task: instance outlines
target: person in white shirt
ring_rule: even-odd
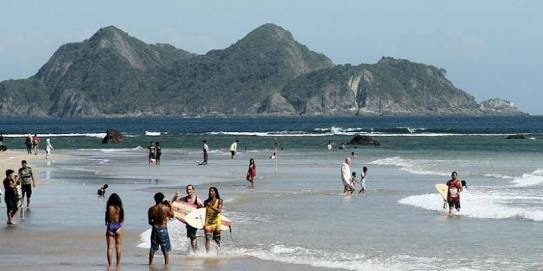
[[[342,164],[341,167],[341,176],[342,182],[344,186],[344,190],[343,193],[348,194],[352,193],[353,190],[354,192],[354,188],[351,182],[351,173],[350,166],[351,160],[350,158],[346,158]]]
[[[327,149],[328,151],[332,151],[333,149],[332,143],[330,140],[327,145]]]
[[[365,193],[366,191],[366,181],[368,172],[368,168],[367,167],[363,167],[363,171],[360,176],[360,180],[361,188],[359,192],[360,193]]]
[[[233,143],[232,143],[230,147],[231,159],[235,159],[234,158],[237,152],[237,147],[239,140],[237,140]]]
[[[51,151],[54,149],[52,145],[51,144],[49,137],[47,140],[46,138],[46,145],[45,149],[46,153],[45,159],[49,159],[49,158],[51,155]]]

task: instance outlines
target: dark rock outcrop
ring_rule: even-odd
[[[102,142],[103,144],[112,143],[120,143],[122,140],[122,136],[120,132],[114,129],[109,129],[106,131],[106,135],[103,139]]]
[[[382,144],[377,140],[376,140],[369,136],[363,135],[355,135],[349,142],[350,145],[368,145],[379,146]]]

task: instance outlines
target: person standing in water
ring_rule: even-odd
[[[350,158],[346,158],[342,164],[341,167],[341,179],[344,186],[343,194],[350,194],[351,191],[354,191],[354,187],[351,183],[351,173],[350,166],[351,160]]]
[[[207,144],[207,141],[204,139],[202,142],[203,160],[203,161],[198,163],[198,165],[207,165],[208,161],[208,156],[209,148]]]
[[[105,218],[106,233],[107,249],[107,256],[108,266],[112,266],[112,259],[113,247],[115,247],[116,255],[116,265],[119,266],[122,254],[122,249],[123,233],[122,224],[124,221],[124,211],[121,198],[114,192],[109,198],[106,205]]]
[[[32,139],[30,134],[29,133],[25,139],[25,144],[27,152],[27,154],[32,154]]]
[[[16,189],[17,185],[17,177],[12,169],[8,169],[6,172],[6,176],[3,181],[4,191],[4,199],[6,204],[7,210],[7,225],[16,224],[13,220],[18,210],[17,199]]]
[[[457,212],[460,212],[461,205],[460,204],[460,194],[463,190],[461,182],[457,177],[457,172],[453,172],[451,175],[452,179],[447,182],[448,189],[447,198],[447,202],[449,206],[449,215],[452,214],[452,208],[456,209]]]
[[[368,168],[364,166],[362,172],[360,176],[361,177],[360,180],[361,189],[360,189],[359,193],[365,193],[366,191],[366,183],[368,171]]]
[[[247,181],[251,182],[250,183],[250,188],[254,188],[254,181],[256,177],[256,166],[255,162],[253,158],[251,158],[250,161],[247,174],[246,177]]]
[[[159,192],[154,195],[155,205],[149,208],[148,213],[148,222],[152,227],[151,238],[150,236],[151,245],[149,255],[149,265],[151,265],[153,261],[154,254],[160,248],[163,253],[164,257],[164,261],[165,265],[169,265],[169,253],[171,250],[171,245],[168,231],[167,226],[168,219],[175,217],[170,204],[167,200],[164,200],[164,194]]]
[[[156,159],[157,151],[156,147],[155,142],[150,142],[149,146],[148,147],[148,161],[149,165],[156,163]]]
[[[157,140],[157,142],[155,142],[156,152],[156,158],[155,165],[160,165],[161,153],[161,149],[160,144]]]
[[[209,253],[210,247],[210,243],[212,238],[216,243],[218,248],[220,247],[221,233],[221,219],[220,214],[222,211],[223,201],[220,197],[218,189],[215,187],[209,187],[208,198],[204,201],[204,205],[206,208],[206,212],[204,228],[205,233],[206,243],[205,241],[206,252]]]
[[[237,152],[237,146],[239,142],[239,140],[234,140],[236,141],[232,143],[230,147],[231,159],[235,159],[234,158]]]
[[[22,166],[18,171],[19,176],[21,180],[22,198],[23,202],[26,195],[27,201],[26,209],[30,207],[31,198],[32,194],[32,187],[36,187],[36,183],[35,179],[33,175],[32,168],[27,165],[27,161],[22,159],[21,164]],[[21,205],[22,207],[22,202]]]
[[[327,149],[328,151],[332,151],[333,149],[332,143],[330,140],[327,145]]]
[[[172,200],[172,202],[177,201],[182,201],[187,203],[195,208],[200,208],[204,207],[204,205],[202,201],[195,195],[194,190],[194,185],[190,184],[186,186],[186,193],[187,195],[185,197],[179,198],[180,194],[181,193],[177,192]],[[197,228],[192,227],[188,224],[186,224],[187,239],[188,238],[189,238],[191,242],[191,247],[193,252],[196,252],[197,248],[197,239],[196,241]]]
[[[51,143],[49,138],[47,138],[46,141],[46,145],[45,149],[46,153],[45,159],[49,159],[51,155],[51,151],[54,149]]]
[[[32,148],[34,152],[35,155],[39,154],[38,153],[38,149],[40,141],[40,139],[37,135],[36,133],[33,138],[32,136]]]

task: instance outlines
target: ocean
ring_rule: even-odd
[[[137,236],[137,242],[125,244],[135,251],[132,260],[146,262],[145,254],[149,246],[146,210],[152,203],[153,192],[160,191],[170,197],[189,183],[195,184],[198,197],[205,198],[208,186],[217,186],[225,202],[223,211],[233,222],[232,233],[223,232],[223,244],[217,265],[235,258],[251,258],[250,270],[272,270],[278,268],[264,264],[270,262],[300,266],[299,270],[326,269],[361,270],[542,270],[541,257],[543,250],[539,238],[543,232],[543,117],[418,117],[324,118],[209,118],[173,119],[3,119],[0,129],[8,148],[23,149],[25,133],[36,133],[51,140],[56,152],[73,158],[51,164],[39,173],[41,179],[52,184],[36,194],[36,209],[23,225],[32,230],[52,230],[67,227],[91,231],[103,228],[103,211],[105,200],[95,197],[96,188],[107,181],[111,192],[118,192],[126,203],[126,229]],[[338,166],[352,151],[358,155],[350,169],[359,173],[364,165],[369,168],[368,193],[343,196]],[[467,181],[468,187],[462,194],[462,208],[459,215],[448,216],[434,185],[448,181],[451,171],[457,171],[460,178]],[[189,251],[183,223],[172,221],[169,225],[175,256],[208,259],[201,250],[193,256]],[[160,141],[163,151],[161,166],[146,166],[146,147],[150,141]],[[69,219],[60,223],[51,215],[56,204],[69,204],[75,201],[85,208],[85,215],[76,210],[66,212]],[[343,142],[347,142],[356,134],[370,135],[381,142],[381,146],[348,146],[343,150],[336,148]],[[107,128],[119,129],[125,138],[121,144],[101,144],[100,139]],[[245,177],[250,157],[257,161],[257,178],[254,189],[248,189]],[[209,166],[196,166],[194,160],[201,160],[201,139],[206,139],[211,149]],[[237,138],[240,142],[236,159],[229,158],[228,146]],[[281,147],[277,161],[269,159],[276,138]],[[511,134],[525,134],[526,140],[504,139]],[[325,149],[329,140],[336,146],[331,153]],[[57,189],[65,191],[59,197]]]

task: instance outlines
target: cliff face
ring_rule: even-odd
[[[204,55],[195,55],[166,44],[147,44],[112,26],[101,29],[88,40],[61,46],[37,74],[27,79],[0,82],[0,116],[32,116],[47,117],[151,116],[160,115],[179,116],[202,115],[329,115],[392,114],[517,114],[518,110],[514,106],[492,101],[478,105],[472,96],[457,88],[445,78],[445,71],[432,66],[387,57],[375,64],[347,65],[336,66],[325,55],[314,52],[296,41],[290,32],[274,24],[266,24],[259,27],[231,46],[222,50],[213,50]]]

